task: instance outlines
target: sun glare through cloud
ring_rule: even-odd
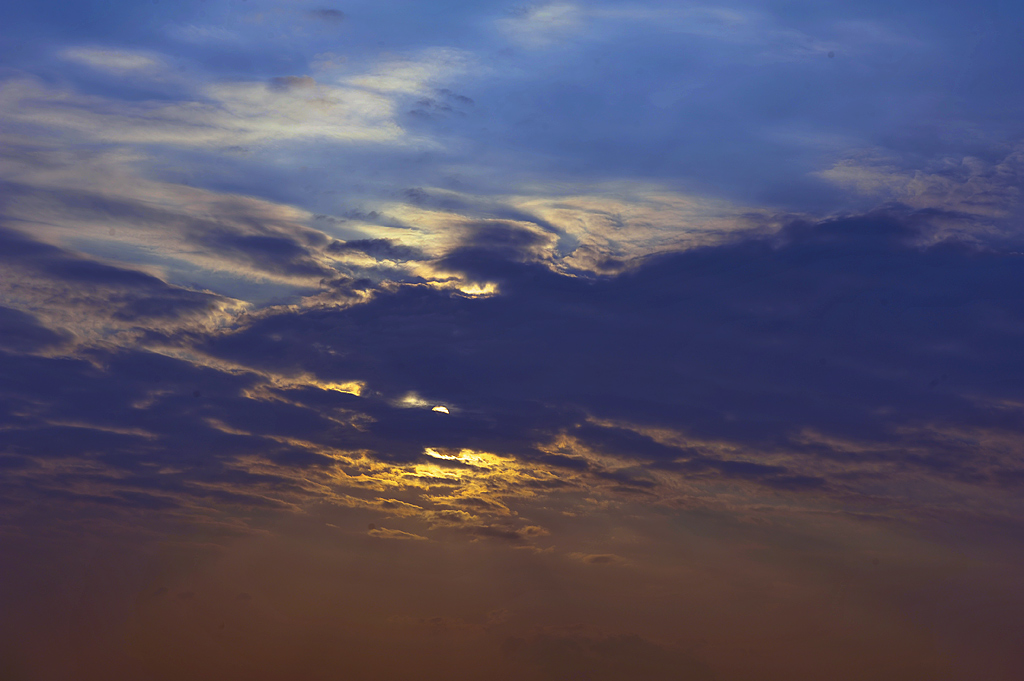
[[[192,0],[145,3],[45,0],[0,7],[0,643],[2,681],[560,680],[641,681],[1019,681],[1024,637],[1024,362],[1024,97],[1022,8],[993,0],[964,3],[661,2],[418,3],[402,0],[327,5],[300,0]]]

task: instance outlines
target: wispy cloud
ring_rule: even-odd
[[[239,2],[5,7],[0,103],[0,537],[0,676],[62,678],[319,678],[335,669],[359,679],[761,678],[1012,679],[1021,666],[1022,392],[1020,69],[1019,11],[1005,4],[931,8],[765,2],[716,5],[661,2],[402,3]]]
[[[160,101],[138,102],[118,101],[54,89],[32,79],[6,80],[0,95],[0,114],[9,121],[23,124],[42,124],[75,132],[90,140],[112,143],[167,144],[184,147],[230,146],[244,144],[266,145],[288,140],[323,139],[341,142],[399,143],[408,141],[401,127],[396,123],[394,103],[386,98],[365,90],[324,84],[308,88],[282,88],[263,82],[238,82],[205,86],[201,91],[202,100],[171,102]]]
[[[1019,210],[1024,166],[1024,151],[1014,149],[995,162],[969,156],[938,158],[923,167],[909,167],[896,157],[877,150],[853,154],[836,162],[833,166],[817,173],[820,177],[876,201],[896,201],[918,209],[933,209],[991,219],[1004,218]]]
[[[64,59],[86,65],[96,69],[117,74],[152,71],[164,68],[164,64],[158,55],[140,51],[111,49],[101,48],[79,47],[64,50],[61,55]]]
[[[575,37],[584,28],[587,15],[587,11],[576,4],[554,2],[520,7],[508,11],[507,15],[496,22],[500,32],[513,42],[526,47],[541,48]]]

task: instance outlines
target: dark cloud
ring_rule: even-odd
[[[437,91],[438,95],[460,104],[471,106],[475,104],[474,100],[464,95],[456,93],[451,90],[446,88],[442,88]]]
[[[550,222],[529,212],[497,201],[476,199],[447,193],[434,192],[417,187],[404,190],[404,196],[408,201],[417,205],[435,207],[471,218],[479,219],[482,225],[490,225],[490,230],[510,230],[514,232],[522,230],[522,226],[508,223],[524,223],[535,226],[536,230],[558,236],[559,251],[563,254],[570,252],[579,245],[578,240]],[[507,221],[489,223],[484,221]]]
[[[148,273],[91,260],[58,247],[33,240],[17,231],[0,228],[0,262],[12,272],[20,270],[30,273],[36,286],[45,286],[68,307],[75,306],[126,322],[141,322],[147,320],[174,320],[189,314],[211,310],[224,301],[220,296],[173,286]],[[28,333],[38,340],[42,340],[41,331],[29,332],[25,326],[26,320],[8,315],[6,324],[22,327],[16,334],[12,326],[12,338]]]
[[[840,455],[847,463],[907,465],[974,483],[1010,479],[1011,460],[985,461],[964,444],[935,432],[935,427],[1020,430],[1016,415],[996,403],[1019,400],[1024,368],[1019,353],[1023,264],[1016,251],[952,241],[928,245],[919,214],[875,213],[814,224],[793,224],[775,236],[743,238],[726,244],[656,257],[617,277],[576,277],[557,274],[534,260],[541,235],[502,224],[483,224],[440,263],[476,279],[499,281],[500,295],[474,300],[424,286],[408,285],[351,308],[292,311],[261,318],[245,328],[207,341],[207,351],[251,366],[312,373],[326,380],[364,380],[381,394],[397,398],[409,390],[467,409],[444,419],[425,411],[367,405],[374,419],[362,444],[393,456],[411,457],[425,446],[478,447],[530,457],[551,456],[534,448],[563,432],[596,450],[693,475],[752,481],[786,491],[822,489],[834,482],[789,466],[654,441],[637,428],[677,428],[697,440],[730,442],[763,456],[776,452],[800,453],[807,461],[840,457],[828,444],[805,435],[811,432],[868,444],[861,450]],[[628,422],[629,428],[594,425],[587,418]],[[618,482],[637,488],[650,483],[630,475]],[[560,462],[579,468],[579,460],[565,451]]]
[[[0,348],[15,352],[31,352],[46,349],[64,344],[72,337],[68,334],[52,330],[41,325],[35,317],[27,313],[9,308],[0,306]]]
[[[523,478],[523,488],[545,491],[571,489],[581,478],[632,499],[659,494],[660,476],[756,485],[781,494],[855,494],[882,470],[1005,489],[1021,483],[1024,470],[998,448],[978,446],[973,433],[1021,433],[1016,404],[1024,402],[1020,289],[1024,270],[1017,247],[944,242],[929,245],[919,216],[881,213],[815,224],[793,224],[777,234],[649,258],[618,277],[561,275],[537,260],[546,235],[503,223],[478,224],[440,264],[499,285],[499,294],[475,299],[423,284],[392,285],[355,304],[270,309],[218,334],[164,332],[159,341],[249,369],[226,371],[143,350],[87,350],[78,358],[13,355],[59,346],[66,338],[22,311],[0,308],[6,353],[0,353],[0,422],[5,470],[19,471],[21,493],[71,490],[71,478],[42,481],[33,465],[44,460],[92,462],[91,482],[106,506],[154,508],[188,499],[218,500],[228,505],[270,508],[301,492],[294,478],[339,466],[328,451],[359,452],[396,465],[423,463],[425,447],[455,454],[465,448],[511,456],[527,466],[564,471],[565,478]],[[173,313],[186,305],[169,286],[152,276],[75,258],[60,249],[4,232],[21,265],[82,287],[112,288],[106,299],[124,318]],[[519,526],[475,522],[459,516],[457,524],[471,535],[520,542],[529,538]],[[280,385],[268,381],[266,374],[307,375],[329,384],[363,381],[362,396],[309,385]],[[268,239],[237,242],[251,252],[301,256],[300,245]],[[468,493],[450,503],[472,513],[503,514],[504,506]],[[366,240],[331,247],[383,254],[402,248],[388,240]],[[454,471],[475,471],[473,462],[431,458],[430,464]],[[431,404],[450,405],[451,414],[433,412]]]
[[[5,470],[24,472],[20,477],[3,480],[0,485],[11,498],[47,498],[59,501],[87,501],[112,508],[158,511],[207,500],[232,508],[280,508],[295,488],[288,471],[330,464],[330,459],[302,447],[280,444],[284,438],[304,436],[324,442],[338,438],[330,433],[337,424],[310,410],[281,403],[276,409],[246,395],[248,390],[261,383],[260,377],[222,372],[153,353],[96,350],[86,359],[14,356],[0,351],[0,433],[0,450]],[[255,456],[279,468],[257,473],[242,469],[238,462]],[[44,461],[70,466],[68,472],[42,472],[37,463]],[[203,400],[193,397],[196,386],[202,386]]]
[[[202,242],[213,247],[219,252],[248,262],[263,270],[298,276],[330,276],[334,271],[317,262],[309,244],[302,243],[294,237],[280,234],[243,234],[218,230],[201,237]],[[317,241],[325,242],[327,238],[322,238]]]
[[[337,9],[327,8],[318,9],[309,11],[309,16],[314,19],[331,24],[339,24],[346,19],[345,13]]]
[[[7,188],[11,194],[49,207],[77,220],[90,220],[165,230],[192,247],[199,247],[206,255],[231,261],[269,273],[301,277],[319,277],[333,272],[318,262],[317,255],[331,241],[322,233],[283,219],[244,198],[226,196],[217,201],[215,218],[201,217],[155,206],[149,203],[107,196],[101,193],[73,190],[56,191],[8,183]],[[37,242],[8,228],[0,236],[6,258],[22,256],[51,261],[48,265],[58,276],[111,284],[110,277],[132,275],[112,273],[96,263],[90,264],[78,255],[65,252],[54,246]],[[272,79],[267,87],[280,91],[312,86],[316,83],[309,77],[288,76]],[[140,283],[143,273],[135,273]]]
[[[461,248],[465,249],[485,251],[492,255],[512,260],[531,255],[535,249],[544,243],[544,239],[539,235],[528,230],[504,223],[481,223],[473,228]]]
[[[14,456],[4,455],[0,457],[0,470],[12,471],[27,468],[31,468],[38,465],[33,459],[23,456]]]
[[[139,271],[106,265],[98,262],[80,259],[66,258],[61,258],[42,262],[40,270],[58,279],[74,283],[100,285],[109,285],[130,288],[159,288],[164,283],[157,278]]]
[[[284,92],[295,89],[308,89],[316,86],[316,82],[311,76],[283,76],[270,78],[269,85],[270,89],[277,91]]]

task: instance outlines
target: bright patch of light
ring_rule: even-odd
[[[424,478],[443,478],[456,481],[461,479],[462,470],[458,469],[445,468],[436,464],[431,463],[429,464],[418,464],[408,473],[411,477]]]
[[[414,392],[409,392],[398,401],[398,405],[406,408],[431,406],[432,403],[424,399]]]
[[[425,448],[424,455],[437,459],[453,461],[480,467],[489,467],[502,463],[502,458],[495,455],[483,452],[479,452],[469,449],[461,449],[458,454],[443,453],[431,448]]]
[[[351,394],[357,396],[361,396],[366,387],[366,383],[359,381],[351,381],[343,383],[329,383],[321,385],[323,389]]]
[[[475,283],[464,285],[459,287],[458,290],[462,293],[469,296],[488,296],[495,295],[498,291],[497,285],[492,282],[488,282],[482,285]]]
[[[450,414],[450,413],[449,409],[445,406],[441,405],[437,405],[432,408],[432,411],[438,412],[446,414]]]

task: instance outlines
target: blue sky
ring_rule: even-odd
[[[353,2],[331,6],[299,0],[100,3],[48,0],[0,8],[0,541],[14,548],[1,556],[0,674],[24,679],[334,678],[343,666],[351,679],[561,679],[574,670],[602,679],[1015,679],[1021,664],[1022,411],[1024,110],[1022,11],[1015,3]]]
[[[747,5],[613,4],[459,5],[368,3],[339,9],[303,3],[244,2],[114,6],[106,4],[12,6],[5,39],[5,123],[30,151],[62,149],[90,155],[89,182],[116,184],[125,173],[152,184],[152,192],[180,186],[268,201],[260,210],[303,210],[296,221],[333,237],[393,238],[395,227],[351,220],[350,215],[377,212],[400,224],[411,217],[409,191],[442,193],[457,215],[502,217],[504,209],[546,214],[551,228],[597,248],[633,256],[748,223],[741,216],[760,215],[763,222],[785,214],[822,218],[892,202],[958,210],[984,192],[986,217],[1012,211],[1004,176],[1016,168],[1018,129],[1017,13],[1011,6],[891,7],[756,3]],[[262,292],[231,284],[189,255],[163,264],[176,283],[197,284],[243,299],[277,300],[288,294],[266,280]],[[148,247],[64,227],[58,233],[100,257],[162,258]],[[611,211],[635,224],[613,237],[593,223]],[[421,226],[414,238],[426,244],[444,237]],[[15,163],[6,176],[13,182],[26,170]],[[677,219],[678,201],[687,204],[690,214]],[[67,170],[62,186],[82,180]],[[307,214],[346,220],[344,227]]]

